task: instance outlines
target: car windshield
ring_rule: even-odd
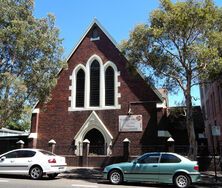
[[[54,156],[56,155],[51,152],[44,150],[39,150],[40,152],[46,155],[50,156]]]
[[[133,163],[138,161],[138,159],[139,159],[144,155],[140,156],[139,156],[131,161]]]
[[[132,162],[137,162],[140,158],[144,156],[145,154],[139,156],[138,157],[131,161]]]
[[[160,153],[146,153],[138,157],[132,161],[131,162],[147,163],[158,163],[159,157],[160,157]]]

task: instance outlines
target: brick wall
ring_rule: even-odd
[[[131,145],[155,144],[157,141],[157,120],[156,103],[135,105],[131,107],[134,114],[139,114],[143,116],[143,132],[123,133],[118,132],[118,119],[119,115],[126,115],[128,111],[128,103],[134,101],[154,101],[158,100],[157,96],[149,86],[139,75],[129,71],[128,68],[128,62],[115,46],[103,32],[99,29],[100,40],[96,41],[90,41],[90,35],[91,31],[88,33],[71,57],[68,62],[68,69],[65,69],[60,72],[56,87],[54,89],[51,94],[52,100],[45,105],[38,104],[37,108],[40,108],[38,134],[38,138],[37,147],[39,148],[48,149],[48,141],[53,138],[57,143],[57,148],[56,150],[57,154],[69,154],[67,147],[71,144],[74,137],[92,112],[93,111],[79,111],[71,112],[67,110],[70,105],[69,96],[71,96],[71,92],[68,87],[71,86],[71,82],[69,78],[71,76],[74,69],[79,63],[86,65],[87,60],[94,54],[98,55],[104,63],[108,61],[114,62],[120,72],[120,76],[118,78],[121,85],[118,92],[122,94],[118,101],[121,106],[121,109],[111,110],[100,110],[96,111],[97,114],[102,121],[113,136],[114,137],[113,144],[113,155],[117,155],[118,153],[122,153],[122,148],[120,146],[126,137],[131,141]],[[136,154],[142,151],[138,151],[138,146],[130,152]],[[36,125],[32,124],[32,130],[34,130]]]
[[[222,118],[221,114],[222,106],[222,94],[221,79],[219,80],[209,84],[202,85],[200,89],[201,93],[201,105],[202,109],[205,119],[205,130],[206,136],[208,140],[208,144],[211,152],[213,152],[212,149],[212,144],[213,146],[212,140],[212,136],[211,127],[215,125],[220,126],[221,131],[222,130]],[[216,152],[220,153],[222,151],[220,151],[222,147],[222,132],[221,132],[221,136],[214,137],[214,143],[216,151]]]

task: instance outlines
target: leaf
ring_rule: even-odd
[[[64,63],[62,56],[63,50],[62,41],[59,37],[59,31],[55,26],[55,18],[53,15],[49,15],[45,18],[37,19],[33,16],[33,0],[12,0],[10,1],[4,0],[0,2],[0,80],[0,127],[5,126],[5,127],[10,126],[16,127],[16,125],[20,125],[23,120],[26,107],[35,104],[37,100],[44,101],[50,100],[50,92],[55,85],[55,80],[57,77],[58,71],[63,67]]]

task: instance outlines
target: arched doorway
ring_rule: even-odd
[[[90,153],[93,153],[97,155],[110,155],[111,151],[111,148],[113,137],[107,128],[99,117],[96,113],[97,112],[93,111],[79,130],[74,137],[75,142],[76,144],[76,148],[75,153],[77,156],[81,156],[83,155],[82,144],[85,139],[87,139],[91,142]]]
[[[92,129],[88,132],[87,133],[84,138],[84,140],[87,139],[90,141],[89,154],[98,155],[103,155],[106,153],[104,152],[105,146],[105,142],[104,137],[100,131],[94,128],[95,129]]]

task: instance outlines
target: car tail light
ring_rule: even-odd
[[[194,166],[194,170],[199,171],[199,167],[200,166],[196,165]]]
[[[49,159],[48,162],[49,163],[56,163],[56,159],[54,157],[53,159]]]

